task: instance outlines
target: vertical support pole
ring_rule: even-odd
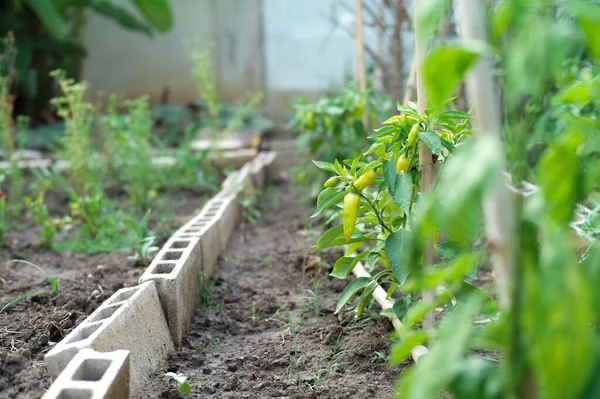
[[[355,54],[356,58],[355,77],[358,91],[366,97],[366,75],[365,62],[364,39],[364,29],[362,7],[362,0],[356,0],[355,13],[355,19],[356,23],[355,30]],[[365,130],[369,131],[369,113],[368,106],[365,106],[365,110],[363,116],[363,123]]]
[[[415,44],[415,55],[414,59],[416,68],[418,110],[420,114],[424,114],[427,103],[427,95],[425,90],[422,72],[423,61],[425,57],[427,49],[427,43],[419,32],[417,5],[419,0],[413,0],[414,12]],[[430,148],[422,142],[420,142],[419,149],[419,166],[421,174],[420,185],[420,189],[423,193],[432,189],[434,182],[434,174],[432,152]],[[434,266],[434,241],[433,236],[426,238],[423,250],[422,259],[424,266]],[[435,325],[435,314],[429,313],[424,320],[423,327],[426,329],[432,329]],[[423,292],[423,300],[427,302],[433,300],[433,292],[428,290]]]
[[[412,64],[409,74],[408,74],[403,101],[403,106],[408,106],[408,103],[415,98],[414,94],[416,90],[415,91],[416,77],[416,57],[413,57]]]
[[[483,203],[487,240],[492,250],[492,256],[495,266],[495,273],[500,289],[499,295],[501,305],[507,307],[511,305],[511,285],[515,264],[515,244],[513,240],[515,228],[514,217],[514,209],[510,193],[503,180],[499,179],[498,183],[488,194]],[[493,75],[493,66],[491,60],[482,57],[478,63],[468,75],[466,83],[468,97],[473,109],[474,119],[474,126],[481,134],[492,135],[498,139],[498,151],[505,152],[501,139],[501,124],[500,107]],[[459,36],[463,42],[487,41],[487,34],[485,26],[486,14],[483,1],[479,0],[455,0],[455,9],[458,25]]]

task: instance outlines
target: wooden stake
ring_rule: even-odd
[[[355,34],[355,53],[356,57],[355,76],[358,91],[366,97],[366,76],[365,61],[364,38],[364,29],[362,9],[362,0],[356,0],[355,19],[356,19]],[[366,106],[363,116],[363,123],[365,130],[369,131],[369,113],[368,106]]]
[[[515,264],[515,245],[513,241],[515,228],[514,217],[514,208],[508,187],[504,184],[504,180],[500,178],[495,186],[484,200],[483,204],[487,239],[492,249],[492,256],[495,266],[496,278],[500,288],[500,305],[507,307],[511,305],[511,283]],[[502,142],[500,107],[493,76],[494,72],[491,60],[481,57],[480,61],[468,76],[466,82],[468,98],[473,108],[473,121],[476,129],[482,134],[492,135],[497,138],[498,146],[497,150],[505,154]],[[485,26],[486,14],[483,1],[479,0],[455,0],[455,10],[457,18],[459,35],[466,43],[486,41],[487,35]]]
[[[422,73],[422,65],[426,52],[427,44],[419,33],[417,13],[417,0],[413,0],[414,9],[415,45],[415,57],[417,89],[418,108],[419,114],[424,114],[427,104],[427,100]],[[422,142],[420,142],[419,151],[419,166],[421,174],[420,185],[421,192],[430,191],[434,184],[434,174],[432,152],[430,148]],[[422,261],[424,266],[434,266],[434,241],[433,236],[427,238],[423,248]],[[425,329],[432,329],[435,325],[435,314],[429,313],[422,324]],[[428,302],[433,300],[433,292],[429,291],[423,291],[423,301]]]
[[[411,68],[407,80],[403,101],[403,106],[408,106],[409,102],[416,98],[415,94],[416,90],[415,91],[416,77],[416,57],[413,57]]]

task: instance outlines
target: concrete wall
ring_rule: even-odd
[[[354,68],[353,38],[341,27],[334,27],[330,18],[335,14],[338,20],[351,27],[353,23],[353,16],[338,5],[345,2],[352,10],[353,0],[173,0],[172,4],[176,20],[174,29],[167,34],[150,38],[123,30],[110,21],[98,16],[90,16],[84,41],[90,53],[84,67],[84,77],[95,89],[110,92],[119,92],[130,97],[148,93],[153,101],[158,102],[165,87],[169,89],[169,102],[184,102],[197,98],[190,75],[191,65],[182,43],[185,38],[197,37],[203,42],[215,44],[215,60],[219,74],[219,85],[223,101],[239,102],[249,90],[262,90],[265,94],[265,112],[279,118],[289,112],[289,99],[300,94],[314,97],[319,93],[342,85],[345,77],[352,76]],[[129,0],[116,0],[121,4],[126,5]]]

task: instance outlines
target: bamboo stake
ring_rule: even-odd
[[[394,301],[390,299],[387,299],[387,294],[384,288],[383,288],[378,284],[373,292],[373,296],[383,310],[389,309],[393,309]],[[395,316],[388,316],[393,326],[398,333],[401,339],[405,341],[406,335],[406,331],[401,321]],[[416,345],[411,351],[411,358],[416,364],[422,356],[428,353],[428,349],[422,345]],[[364,277],[371,278],[371,276],[359,261],[353,270],[353,274],[357,277]]]
[[[500,288],[500,305],[507,307],[511,305],[511,285],[515,264],[515,244],[513,240],[515,228],[514,217],[514,211],[509,190],[501,177],[485,199],[483,204],[487,239],[495,266],[496,278]],[[468,98],[473,108],[475,128],[482,134],[492,135],[498,139],[498,151],[505,152],[502,142],[500,107],[493,76],[494,70],[491,60],[481,57],[480,61],[467,77],[466,85]],[[486,14],[483,2],[479,0],[455,0],[455,10],[457,18],[459,35],[463,41],[468,43],[485,41],[488,35],[485,28]]]
[[[358,91],[366,97],[366,74],[365,63],[364,30],[362,7],[362,0],[356,0],[355,19],[356,19],[355,34],[355,53],[356,57],[355,78]],[[368,104],[366,104],[363,116],[363,124],[366,131],[369,131],[369,119]]]
[[[411,68],[407,80],[403,101],[403,106],[408,106],[408,103],[413,100],[415,92],[416,70],[416,57],[413,57]]]
[[[420,114],[424,114],[427,104],[427,100],[422,73],[422,66],[426,51],[427,45],[423,37],[419,34],[417,4],[417,0],[413,0],[414,9],[415,45],[415,61],[417,88],[418,110]],[[419,152],[419,165],[421,173],[420,186],[420,190],[423,192],[430,191],[434,184],[434,174],[432,152],[428,146],[420,141]],[[426,238],[423,250],[422,257],[423,265],[431,266],[434,265],[434,241],[433,236]],[[429,313],[423,322],[424,329],[432,329],[435,325],[435,314]],[[423,301],[428,302],[433,301],[433,292],[428,290],[423,292]]]

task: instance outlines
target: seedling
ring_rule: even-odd
[[[212,291],[212,287],[210,283],[210,278],[205,271],[200,271],[200,287],[199,294],[201,306],[205,308],[209,307],[210,300],[210,296]]]
[[[58,279],[54,276],[50,276],[40,267],[30,262],[23,260],[12,260],[10,264],[19,263],[25,264],[35,268],[44,276],[45,276],[51,286],[54,293],[58,295],[60,291],[60,283]],[[17,303],[26,298],[44,294],[48,293],[44,291],[35,291],[26,293],[16,298],[5,305],[0,309],[0,314],[13,305]]]
[[[260,319],[261,310],[257,308],[256,307],[255,303],[253,301],[252,306],[252,312],[250,318],[250,319],[253,323],[257,323]]]
[[[333,348],[330,349],[330,354],[326,356],[320,358],[319,362],[327,361],[327,368],[319,370],[318,374],[319,376],[318,382],[323,378],[327,379],[334,375],[342,376],[343,374],[337,370],[341,367],[352,364],[352,362],[344,361],[340,362],[337,358],[346,353],[356,353],[356,351],[347,349],[345,350],[339,350],[339,342],[342,336],[342,332],[340,332]]]
[[[155,236],[151,235],[147,227],[150,216],[151,210],[148,210],[140,221],[138,222],[130,218],[124,220],[123,222],[129,230],[133,232],[138,237],[138,243],[135,249],[136,253],[130,257],[130,259],[139,260],[146,265],[149,264],[149,258],[150,254],[158,250],[158,247],[152,245],[155,243]]]
[[[175,385],[178,392],[183,395],[191,395],[191,385],[187,382],[188,376],[178,373],[169,372],[163,375],[169,377],[171,382],[172,380]]]
[[[318,329],[320,325],[320,318],[325,315],[320,312],[320,301],[322,296],[318,294],[318,290],[320,279],[314,282],[312,290],[308,289],[303,290],[309,294],[302,303],[300,308],[300,312],[304,314],[313,310],[316,322],[315,328]]]

